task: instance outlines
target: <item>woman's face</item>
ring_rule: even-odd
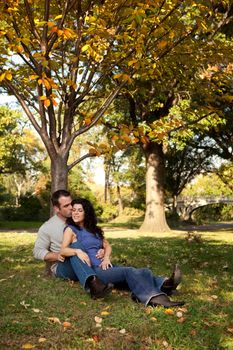
[[[85,213],[82,205],[80,204],[74,204],[72,210],[72,218],[74,222],[80,226],[83,226],[84,222]]]

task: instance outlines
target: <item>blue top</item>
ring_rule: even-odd
[[[97,236],[83,228],[78,229],[78,228],[72,225],[68,225],[76,235],[77,237],[78,242],[82,244],[82,245],[89,257],[91,262],[92,266],[98,266],[101,264],[102,260],[95,257],[99,249],[103,248],[103,241],[97,233]]]

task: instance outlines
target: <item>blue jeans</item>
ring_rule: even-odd
[[[64,262],[58,262],[58,264],[56,272],[56,277],[77,281],[79,281],[81,285],[85,288],[86,288],[86,282],[88,278],[92,276],[96,276],[96,274],[94,270],[85,263],[84,263],[76,256],[72,256],[68,258],[66,258]],[[74,243],[69,246],[72,248],[80,249],[84,250],[82,246],[82,245],[77,242]]]
[[[158,295],[164,294],[166,293],[161,292],[161,287],[165,279],[166,278],[154,276],[150,269],[146,268],[123,267],[115,266],[106,270],[103,270],[99,267],[93,267],[93,269],[96,273],[97,277],[102,280],[105,284],[110,283],[122,283],[126,282],[128,286],[131,291],[139,300],[143,304],[147,305],[151,298]]]

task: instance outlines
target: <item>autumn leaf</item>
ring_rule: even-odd
[[[48,321],[51,323],[56,323],[61,324],[61,320],[60,322],[59,318],[55,317],[48,317]]]
[[[172,309],[168,308],[166,309],[165,309],[164,313],[168,315],[173,315],[174,313],[174,311]]]
[[[47,339],[43,337],[40,337],[38,340],[39,343],[42,343],[46,341]]]
[[[68,328],[72,326],[70,322],[66,321],[63,322],[63,327],[66,328]]]
[[[26,343],[22,345],[22,349],[31,349],[35,347],[33,344],[29,343]]]
[[[94,318],[95,322],[99,324],[102,323],[102,318],[101,317],[95,316]]]
[[[106,316],[110,314],[108,311],[102,311],[101,314],[102,316]]]
[[[118,332],[121,334],[125,334],[126,332],[126,330],[124,329],[122,329]]]

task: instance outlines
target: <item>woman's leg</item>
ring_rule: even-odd
[[[112,284],[126,282],[128,286],[131,291],[139,300],[143,304],[147,305],[151,298],[158,295],[165,294],[160,289],[160,288],[164,280],[162,277],[155,278],[150,270],[146,268],[139,269],[131,267],[120,267],[116,266],[106,270],[102,270],[100,267],[95,267],[94,269],[98,277],[105,283],[114,283]]]

